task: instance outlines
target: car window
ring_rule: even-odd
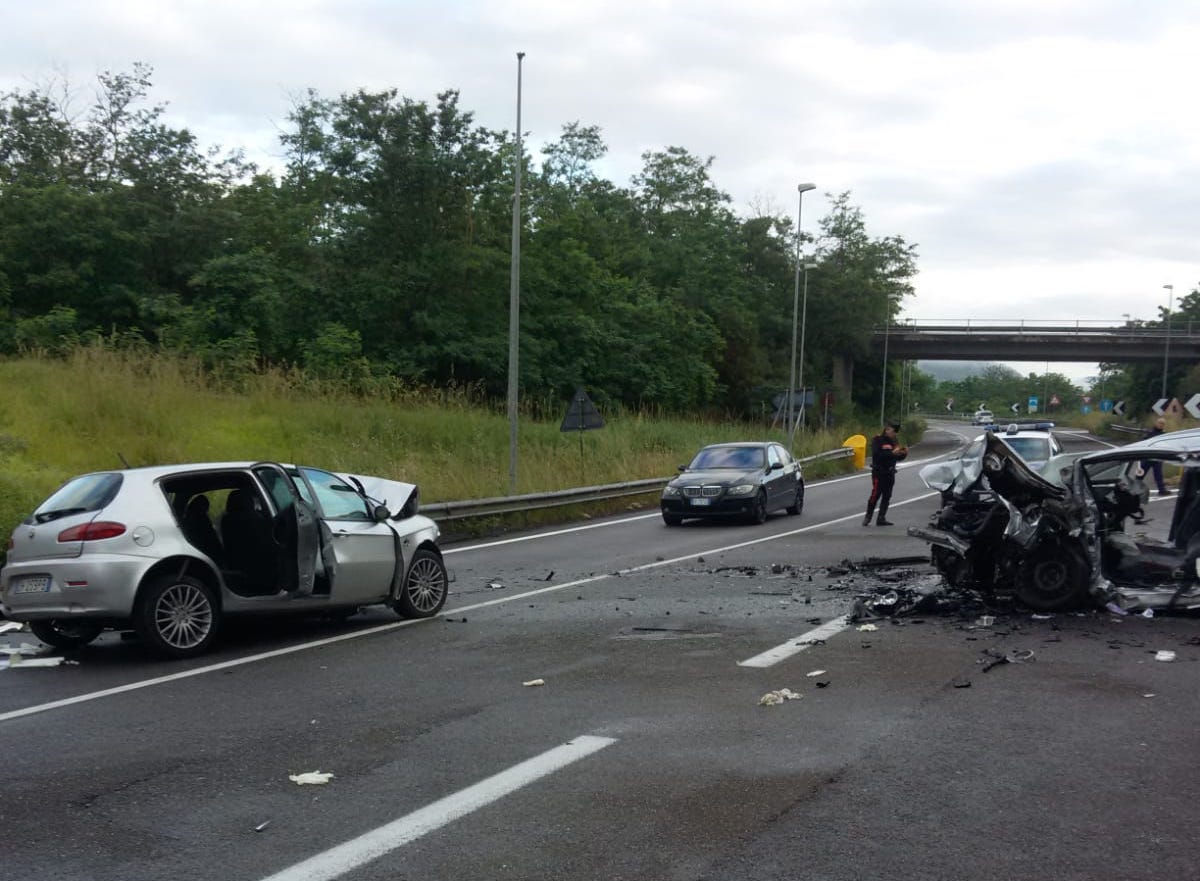
[[[366,502],[353,487],[332,473],[304,467],[303,473],[312,487],[323,515],[327,519],[371,520]]]
[[[1043,461],[1049,458],[1051,454],[1048,439],[1039,437],[1014,437],[1005,439],[1006,443],[1016,451],[1019,456],[1028,461]]]
[[[26,522],[31,523],[43,523],[58,517],[101,510],[109,504],[115,497],[123,481],[121,473],[108,473],[84,475],[67,482],[38,507]]]
[[[773,465],[776,463],[783,463],[780,454],[783,449],[773,444],[768,447],[768,452],[767,459],[768,465]]]
[[[295,485],[299,481],[290,481],[274,467],[264,467],[255,469],[255,473],[265,486],[278,511],[282,512],[291,508],[294,503],[293,491]]]

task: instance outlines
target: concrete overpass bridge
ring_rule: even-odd
[[[959,320],[906,320],[875,329],[871,338],[872,356],[882,359],[886,348],[887,360],[916,360],[1153,363],[1161,363],[1168,351],[1171,363],[1200,361],[1200,322],[1178,321],[1169,329],[1132,322],[1081,320],[1038,320],[963,319]],[[853,386],[852,363],[848,358],[834,357],[833,385],[847,391]]]
[[[1200,361],[1200,322],[1177,322],[1169,331],[1163,327],[1149,327],[1136,323],[1115,324],[1101,321],[1017,321],[968,319],[959,321],[904,321],[873,331],[871,346],[882,357],[885,344],[889,359],[1063,362],[1161,362],[1168,347],[1171,360]]]

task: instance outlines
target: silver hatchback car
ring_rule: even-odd
[[[147,467],[87,474],[68,480],[11,533],[5,567],[0,572],[0,612],[9,619],[28,622],[35,635],[52,646],[67,648],[88,644],[106,628],[132,629],[157,652],[178,658],[200,654],[211,646],[226,615],[328,611],[348,615],[361,606],[386,603],[403,617],[431,617],[443,608],[451,579],[438,544],[439,526],[418,512],[418,488],[411,484],[270,462],[246,462]]]

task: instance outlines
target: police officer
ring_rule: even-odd
[[[907,456],[907,447],[900,444],[897,438],[898,424],[894,422],[888,422],[881,433],[872,439],[871,452],[872,488],[862,526],[869,526],[878,502],[878,516],[875,525],[882,526],[894,525],[885,518],[895,482],[896,464]]]

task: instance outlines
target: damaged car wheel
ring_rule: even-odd
[[[91,622],[53,619],[42,621],[29,622],[29,628],[38,639],[54,648],[69,649],[85,645],[96,639],[102,631],[102,626]]]
[[[1088,567],[1080,549],[1055,543],[1049,543],[1036,548],[1022,560],[1017,574],[1015,594],[1020,601],[1033,610],[1043,612],[1061,611],[1077,607],[1083,603],[1088,594]]]
[[[966,586],[969,582],[971,574],[971,567],[963,556],[950,549],[938,546],[934,546],[932,550],[932,564],[950,587],[959,588]]]

